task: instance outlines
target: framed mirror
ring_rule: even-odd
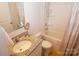
[[[22,28],[25,21],[24,14],[23,2],[8,2],[4,3],[6,2],[1,2],[0,5],[0,26],[1,26],[9,33],[18,29]]]

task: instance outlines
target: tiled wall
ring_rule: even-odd
[[[48,6],[49,4],[49,8],[48,12],[49,10],[49,15],[47,16],[48,18],[47,22],[48,20],[48,31],[47,32],[48,36],[46,36],[47,38],[46,39],[52,42],[53,48],[54,49],[55,48],[56,49],[60,49],[62,40],[64,36],[64,34],[67,28],[67,25],[70,19],[72,11],[73,3],[49,3]]]
[[[48,23],[48,27],[49,31],[48,29],[48,34],[59,39],[63,39],[64,34],[69,20],[71,16],[72,6],[73,8],[73,3],[49,3],[49,10]]]

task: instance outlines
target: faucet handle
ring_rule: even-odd
[[[24,26],[25,29],[28,30],[29,30],[30,24],[31,23],[26,23]]]
[[[26,23],[24,26],[24,28],[27,32],[25,33],[25,37],[28,36],[30,36],[28,32],[30,26],[30,23]]]

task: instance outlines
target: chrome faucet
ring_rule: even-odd
[[[25,36],[29,36],[28,37],[30,36],[28,31],[30,26],[30,23],[26,23],[23,27],[24,27],[27,32],[26,32]]]

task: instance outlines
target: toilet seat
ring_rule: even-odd
[[[42,43],[42,47],[46,49],[53,47],[52,46],[52,44],[48,41],[44,40]]]

